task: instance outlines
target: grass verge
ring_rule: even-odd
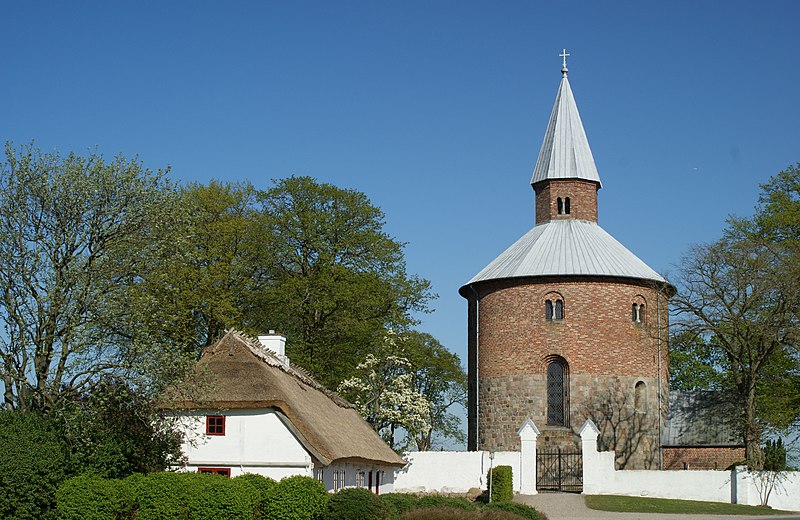
[[[670,513],[677,514],[707,514],[730,515],[761,515],[792,514],[789,512],[776,510],[765,507],[698,501],[607,495],[586,495],[585,500],[585,505],[591,509],[616,512]]]

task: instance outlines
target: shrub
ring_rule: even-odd
[[[491,480],[491,502],[510,502],[513,498],[513,478],[511,466],[498,466],[487,472],[487,482]]]
[[[339,491],[329,499],[326,519],[331,520],[388,520],[394,518],[393,510],[386,504],[382,498],[363,488],[352,488]]]
[[[246,481],[234,481],[224,476],[199,473],[181,473],[178,478],[183,481],[186,495],[185,503],[189,518],[205,519],[215,518],[251,520],[256,509],[259,503],[259,493],[257,489]]]
[[[265,517],[274,520],[314,520],[322,517],[326,510],[329,497],[322,483],[312,478],[304,476],[291,476],[281,480],[268,492],[264,510]]]
[[[65,448],[53,422],[32,413],[14,412],[0,412],[0,518],[14,518],[19,520],[49,518],[54,516],[56,493],[57,488],[68,476],[65,469],[68,462]]]
[[[522,518],[512,513],[496,510],[488,510],[482,509],[475,511],[465,511],[460,509],[446,508],[426,508],[422,509],[417,509],[404,513],[399,520],[522,520]]]
[[[539,514],[537,510],[529,506],[512,502],[493,502],[486,505],[484,509],[491,510],[498,510],[512,513],[526,519],[533,520],[541,520],[543,516]]]
[[[393,511],[396,516],[400,515],[417,507],[419,499],[416,495],[408,493],[389,493],[381,495],[381,497],[386,505]]]
[[[254,518],[259,519],[265,519],[264,509],[269,491],[277,484],[275,480],[261,475],[249,473],[245,473],[232,479],[233,482],[244,483],[252,487],[257,491],[254,506]]]
[[[132,489],[135,495],[136,520],[184,519],[187,513],[186,495],[187,482],[180,474],[168,472],[151,473],[143,478],[137,476],[133,478],[129,477],[124,481],[131,479]]]
[[[121,488],[119,480],[109,480],[88,474],[84,474],[69,479],[63,482],[56,492],[56,511],[58,520],[105,520],[113,518],[122,513],[123,507],[123,501],[120,492]]]
[[[441,495],[427,495],[420,498],[417,503],[417,508],[448,508],[469,511],[475,510],[476,508],[470,501],[462,497],[452,497]]]

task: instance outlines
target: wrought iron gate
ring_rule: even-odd
[[[583,471],[582,456],[581,452],[564,452],[560,449],[547,451],[543,450],[537,452],[537,481],[536,486],[538,491],[552,491],[581,492]]]

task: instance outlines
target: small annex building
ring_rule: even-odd
[[[745,447],[738,419],[740,408],[720,392],[710,391],[674,391],[670,391],[668,411],[662,437],[663,470],[723,470],[745,461]]]
[[[365,487],[378,494],[393,490],[394,470],[407,464],[380,437],[349,403],[317,382],[304,370],[291,366],[285,355],[285,337],[271,333],[254,339],[238,331],[229,331],[218,341],[205,349],[195,368],[198,384],[191,397],[168,396],[168,406],[182,421],[185,434],[183,449],[187,459],[184,470],[217,473],[231,477],[246,473],[260,474],[278,480],[289,475],[305,475],[319,479],[330,492],[349,487]]]

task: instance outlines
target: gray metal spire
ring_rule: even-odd
[[[551,179],[580,179],[601,183],[567,76],[566,57],[570,55],[564,50],[562,54],[562,78],[537,162],[531,180],[531,184]]]

